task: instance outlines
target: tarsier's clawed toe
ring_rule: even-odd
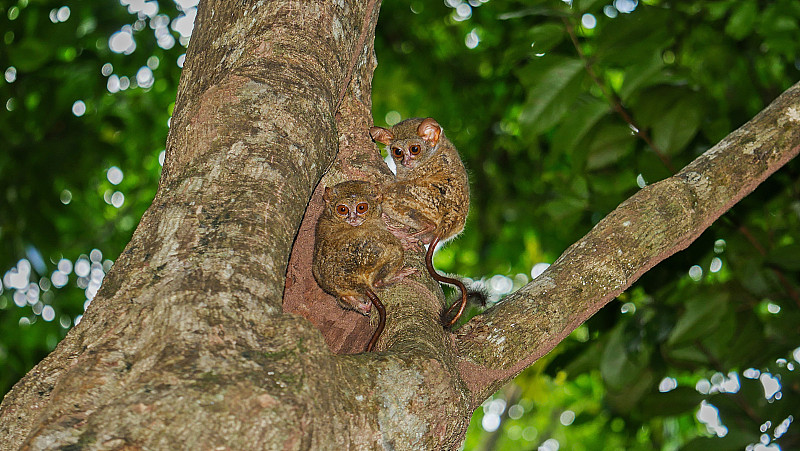
[[[344,302],[343,306],[348,305],[354,309],[357,312],[363,315],[368,316],[372,308],[372,303],[369,299],[356,296],[343,296],[342,299]]]
[[[424,248],[423,247],[418,239],[411,237],[407,237],[409,238],[401,239],[401,242],[405,251],[423,252]]]
[[[364,302],[362,302],[357,305],[357,310],[362,314],[366,316],[368,316],[372,308],[372,303],[368,301]]]

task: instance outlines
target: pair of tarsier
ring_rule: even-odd
[[[341,307],[367,315],[374,304],[379,313],[379,323],[367,347],[367,352],[373,349],[385,325],[385,308],[373,290],[388,286],[415,272],[414,268],[403,266],[404,250],[422,250],[422,245],[429,245],[426,255],[426,267],[435,280],[456,285],[461,291],[461,301],[453,303],[441,318],[448,328],[458,320],[466,304],[466,290],[461,281],[437,274],[432,265],[432,255],[436,245],[457,235],[463,230],[469,206],[469,188],[466,171],[455,147],[445,136],[440,125],[432,118],[412,118],[401,122],[389,129],[374,126],[370,130],[371,139],[386,146],[397,167],[395,180],[382,186],[363,181],[346,181],[325,189],[324,198],[326,205],[317,225],[313,267],[313,274],[322,289],[335,296]],[[457,311],[448,322],[447,317],[457,307]]]

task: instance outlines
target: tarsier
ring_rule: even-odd
[[[368,316],[373,304],[379,312],[379,323],[365,350],[372,351],[385,326],[385,308],[373,290],[393,284],[416,270],[403,264],[404,250],[401,241],[388,231],[381,217],[381,206],[382,194],[376,185],[363,181],[347,181],[324,189],[325,208],[317,223],[312,272],[320,287],[325,291],[335,296],[340,306]]]
[[[395,181],[384,188],[383,211],[389,230],[403,242],[405,249],[421,249],[420,245],[429,244],[426,256],[426,267],[435,280],[457,286],[461,292],[461,301],[454,303],[442,316],[448,327],[454,325],[463,312],[467,302],[467,293],[464,284],[459,280],[439,275],[432,266],[432,256],[436,245],[456,236],[463,230],[469,207],[469,186],[466,171],[455,147],[445,136],[442,127],[432,118],[411,118],[398,123],[390,129],[371,127],[370,134],[373,140],[386,146],[397,167]],[[457,305],[459,310],[448,322],[446,318]]]

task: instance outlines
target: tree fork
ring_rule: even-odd
[[[302,228],[319,214],[321,199],[318,186],[349,178],[381,180],[389,175],[368,137],[373,38],[379,3],[278,1],[241,5],[219,0],[201,3],[182,78],[158,194],[79,325],[5,397],[0,408],[0,441],[12,449],[50,449],[73,445],[88,449],[169,448],[178,443],[187,448],[395,449],[452,449],[460,446],[472,411],[491,393],[547,351],[654,265],[686,246],[728,209],[800,150],[800,85],[795,85],[752,120],[674,176],[639,191],[570,248],[545,273],[500,304],[452,334],[442,329],[438,316],[444,301],[440,288],[422,271],[422,254],[410,252],[406,259],[421,271],[380,294],[387,311],[386,328],[373,353],[344,354],[363,347],[372,330],[365,321],[325,317],[326,298],[318,297],[302,253],[313,245],[313,234]]]

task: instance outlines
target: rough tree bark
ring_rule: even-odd
[[[348,178],[379,180],[390,176],[368,138],[371,74],[375,66],[372,45],[380,0],[238,2],[202,1],[180,85],[163,174],[155,199],[84,317],[55,350],[18,383],[0,405],[0,443],[9,449],[169,449],[178,446],[188,449],[452,449],[460,446],[472,411],[495,390],[543,354],[655,264],[691,243],[707,226],[800,150],[800,85],[795,85],[752,120],[671,178],[645,188],[618,207],[536,280],[451,335],[437,323],[443,299],[439,286],[420,274],[382,293],[389,319],[377,353],[355,354],[372,331],[367,320],[340,310],[312,281],[309,264],[314,222],[322,205],[317,187]],[[420,265],[421,255],[409,255],[409,264]]]

